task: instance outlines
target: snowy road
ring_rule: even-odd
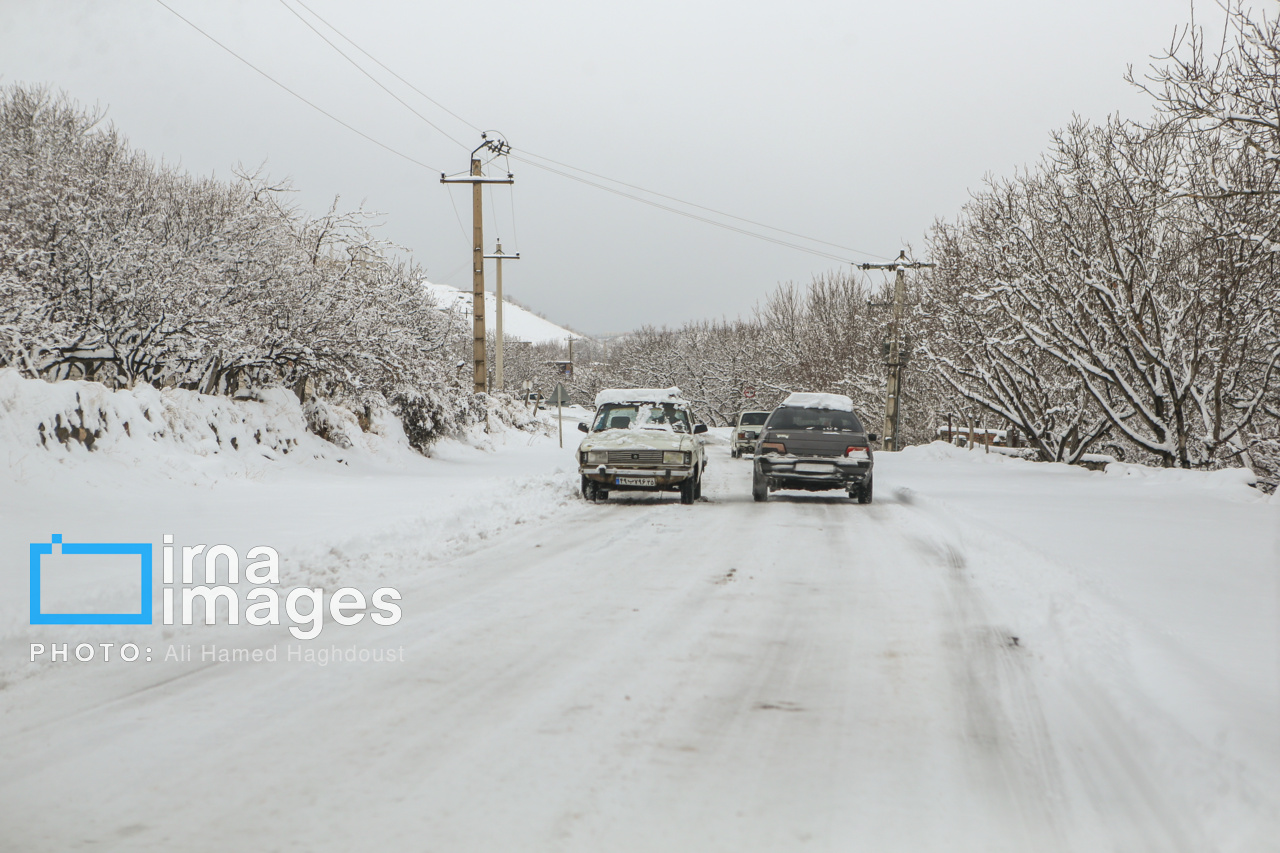
[[[314,642],[403,649],[404,663],[182,663],[52,670],[0,691],[0,848],[7,850],[649,850],[1274,850],[1276,737],[1263,732],[1244,745],[1263,754],[1244,769],[1140,722],[1131,708],[1117,708],[1110,670],[1089,671],[1090,652],[1066,655],[1030,600],[1061,581],[1045,576],[1033,594],[1009,586],[1013,567],[1039,572],[1036,556],[1011,539],[966,534],[940,505],[909,487],[911,468],[883,457],[875,504],[868,508],[831,495],[777,495],[763,506],[749,499],[749,464],[714,448],[703,501],[693,508],[646,497],[593,506],[571,501],[540,521],[512,527],[437,562],[387,546],[402,568],[405,618],[392,628],[358,626]],[[197,659],[200,642],[285,648],[295,640],[223,626],[195,636]],[[1126,646],[1099,619],[1084,626],[1103,656]],[[1266,721],[1275,690],[1263,687],[1238,719]],[[1171,749],[1197,782],[1163,772]],[[1197,785],[1216,787],[1218,798],[1206,804]],[[1004,574],[974,571],[974,564],[1006,566]]]

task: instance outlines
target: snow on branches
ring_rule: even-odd
[[[42,88],[11,86],[0,90],[0,364],[41,379],[85,378],[124,388],[142,383],[232,396],[271,386],[305,387],[357,410],[380,407],[413,413],[415,446],[473,422],[478,411],[453,367],[450,320],[422,292],[420,270],[392,258],[389,245],[373,236],[367,211],[338,212],[337,201],[324,216],[308,219],[287,203],[288,185],[270,183],[263,175],[242,173],[229,182],[194,177],[135,152],[100,116]]]

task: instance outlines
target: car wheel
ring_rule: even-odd
[[[588,501],[593,500],[594,483],[583,475],[581,478],[581,493],[583,498]]]
[[[694,500],[699,500],[702,496],[702,486],[701,482],[702,478],[700,474],[695,483],[694,488]]]
[[[873,497],[873,481],[868,479],[861,488],[858,493],[858,502],[861,504],[871,504]]]
[[[681,482],[679,487],[680,503],[686,505],[691,505],[695,502],[697,481],[692,476]]]
[[[768,500],[768,484],[766,479],[757,468],[753,471],[752,492],[753,499],[757,502],[764,502]]]
[[[736,448],[731,451],[731,458],[738,458],[742,455]]]

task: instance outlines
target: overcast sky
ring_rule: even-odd
[[[238,162],[293,180],[301,207],[322,213],[333,197],[383,213],[383,236],[411,250],[431,279],[469,289],[470,192],[439,184],[439,172],[464,172],[481,128],[499,130],[515,148],[762,223],[859,250],[826,249],[850,261],[878,261],[919,240],[934,218],[953,216],[986,175],[1007,175],[1042,154],[1051,131],[1079,115],[1145,117],[1151,105],[1122,78],[1128,64],[1144,69],[1190,15],[1190,4],[1168,0],[969,0],[793,2],[658,0],[631,3],[493,0],[487,3],[302,0],[330,24],[464,121],[421,98],[310,19],[456,143],[433,129],[363,76],[277,0],[166,3],[229,47],[331,114],[426,165],[414,165],[353,134],[265,80],[152,0],[0,0],[0,83],[48,83],[84,103],[100,105],[135,146],[197,174],[227,176]],[[804,281],[841,264],[635,203],[513,160],[514,188],[494,187],[484,238],[523,256],[503,270],[507,294],[550,318],[590,335],[743,314],[781,281]]]

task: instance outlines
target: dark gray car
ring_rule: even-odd
[[[871,444],[878,436],[867,433],[852,408],[849,398],[836,395],[794,395],[772,413],[762,429],[755,451],[752,493],[755,501],[767,501],[769,492],[784,489],[819,491],[841,489],[860,503],[871,503],[873,482],[873,456]]]

